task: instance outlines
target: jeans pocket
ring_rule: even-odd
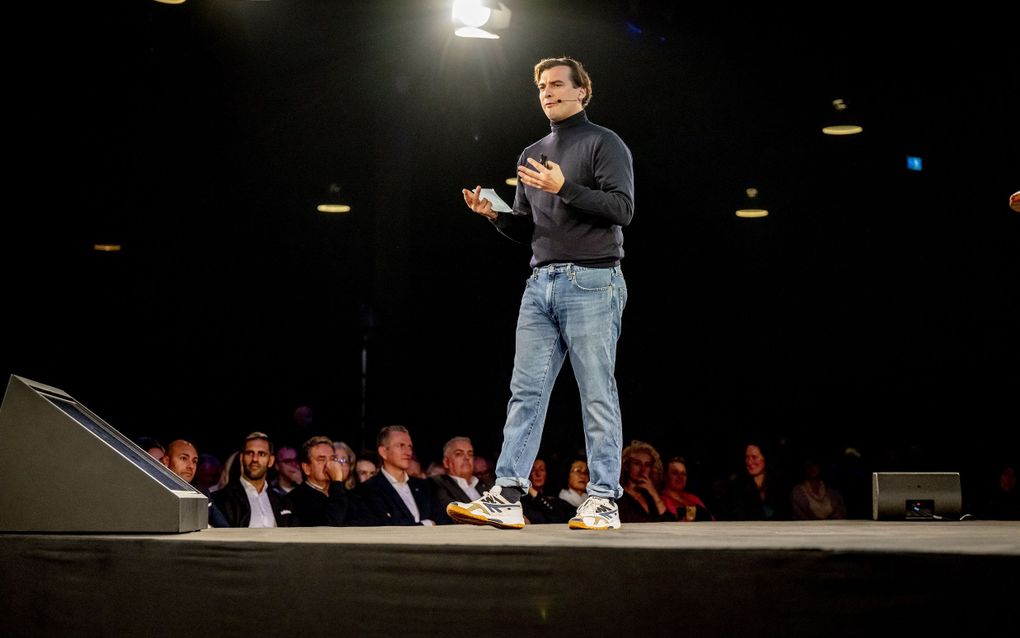
[[[575,287],[581,290],[592,292],[603,292],[612,288],[613,278],[613,269],[607,268],[577,268],[571,272],[571,279]]]

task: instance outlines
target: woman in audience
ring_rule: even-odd
[[[625,492],[617,501],[621,523],[672,521],[677,519],[666,507],[659,494],[658,489],[663,473],[663,469],[660,456],[652,445],[636,440],[623,450],[621,483]]]
[[[790,495],[792,517],[797,520],[819,520],[846,519],[846,509],[842,495],[822,480],[822,472],[820,463],[810,458],[805,464],[805,480],[793,488]]]
[[[726,518],[733,520],[789,520],[789,490],[785,487],[777,469],[767,466],[767,458],[762,446],[757,443],[749,443],[744,446],[744,469],[730,481],[726,502]]]
[[[666,475],[665,484],[660,496],[667,509],[679,521],[696,521],[715,520],[708,508],[698,496],[686,490],[688,479],[687,463],[682,456],[675,456],[668,461]]]

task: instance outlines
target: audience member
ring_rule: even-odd
[[[197,448],[191,443],[181,438],[170,443],[161,462],[190,485],[194,479],[198,463],[198,457]],[[210,527],[218,527],[225,526],[226,520],[210,498],[207,503],[208,509],[208,523]],[[211,493],[206,489],[196,488],[209,499]]]
[[[589,472],[586,460],[579,459],[572,462],[571,466],[568,472],[567,486],[558,493],[560,499],[575,509],[588,497],[586,491],[589,478]]]
[[[349,445],[342,441],[334,441],[333,445],[335,454],[338,463],[348,465],[347,477],[344,482],[345,488],[350,491],[355,489],[357,483],[353,469],[356,465],[357,458],[353,450]]]
[[[301,469],[299,452],[295,447],[284,446],[279,448],[275,456],[275,465],[276,475],[270,485],[273,490],[279,494],[287,494],[303,482],[303,475]]]
[[[198,464],[194,484],[199,490],[208,495],[217,485],[221,475],[223,467],[219,460],[215,455],[208,453],[199,453]]]
[[[232,481],[236,481],[240,475],[239,464],[237,460],[240,452],[236,451],[230,453],[223,465],[219,480],[215,486],[210,488],[210,492],[215,492],[224,487]]]
[[[162,461],[162,459],[165,455],[166,451],[163,445],[159,441],[154,438],[146,436],[141,436],[134,442],[151,456],[158,461]]]
[[[407,471],[413,455],[413,445],[409,432],[404,426],[393,425],[382,428],[377,437],[378,451],[382,464],[379,473],[365,481],[360,488],[364,508],[361,523],[368,525],[434,525],[438,516],[430,481],[408,475]]]
[[[484,456],[476,455],[474,461],[474,475],[478,478],[480,483],[491,485],[495,485],[495,467],[491,460]]]
[[[674,456],[667,464],[665,482],[660,496],[667,509],[680,522],[715,520],[708,508],[700,498],[686,489],[689,477],[686,460],[681,456]]]
[[[371,451],[363,451],[358,457],[356,463],[356,480],[359,485],[364,483],[378,473],[381,461],[376,453]]]
[[[190,442],[182,439],[178,439],[171,442],[161,460],[164,465],[190,484],[194,479],[198,462],[198,455],[197,448]]]
[[[419,460],[413,455],[406,471],[409,476],[424,479],[428,478],[422,468]]]
[[[445,474],[446,472],[442,462],[433,461],[429,465],[426,471],[426,475],[430,478],[434,476]]]
[[[767,458],[761,445],[756,443],[749,443],[744,446],[744,470],[733,477],[728,487],[726,501],[726,518],[733,520],[789,520],[790,495],[776,469],[767,467]]]
[[[631,523],[669,521],[675,520],[675,516],[669,511],[659,495],[657,487],[660,483],[663,473],[661,458],[653,446],[645,442],[635,440],[623,450],[621,480],[624,492],[617,502],[621,522]]]
[[[826,483],[822,478],[822,471],[820,463],[813,459],[809,459],[805,464],[804,468],[805,480],[793,487],[790,494],[790,502],[792,518],[796,520],[819,520],[846,519],[846,508],[841,493]]]
[[[215,504],[225,518],[229,527],[268,528],[277,527],[286,527],[296,524],[289,501],[269,487],[266,477],[275,460],[272,444],[267,435],[261,432],[252,432],[245,439],[240,454],[240,477],[212,495]]]
[[[343,487],[351,466],[337,462],[332,441],[324,436],[313,436],[302,445],[301,456],[301,466],[305,476],[303,482],[288,493],[292,507],[301,526],[311,527],[318,526],[342,526],[354,524],[358,516],[357,500]]]
[[[572,508],[567,507],[564,501],[544,493],[548,475],[546,461],[538,456],[533,463],[529,477],[530,487],[528,493],[523,495],[520,501],[524,517],[528,523],[534,524],[553,523],[567,523],[576,512],[576,507]]]
[[[447,505],[451,502],[469,502],[479,498],[481,494],[491,486],[481,483],[474,473],[474,451],[472,442],[468,437],[458,436],[449,440],[443,447],[443,473],[430,477],[436,497],[437,510],[441,515],[438,522],[445,523],[451,522],[445,513]]]

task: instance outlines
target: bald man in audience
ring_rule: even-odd
[[[171,442],[167,447],[161,462],[190,485],[195,477],[197,469],[199,456],[195,445],[188,441],[179,439]],[[220,510],[216,506],[210,497],[210,493],[205,489],[198,490],[208,498],[208,524],[213,527],[222,527],[227,526],[227,521]]]
[[[166,452],[161,460],[163,464],[189,484],[193,481],[197,470],[198,458],[197,448],[190,442],[182,439],[178,439],[171,442],[167,447]]]

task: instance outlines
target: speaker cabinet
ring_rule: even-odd
[[[873,520],[958,520],[961,514],[962,506],[960,475],[954,472],[922,473],[890,472],[874,472],[873,477]]]

